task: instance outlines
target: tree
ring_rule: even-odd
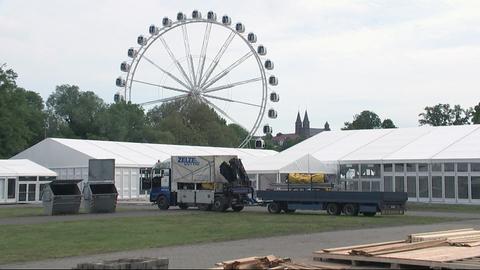
[[[350,124],[350,122],[346,122],[344,123],[345,127],[341,129],[344,129],[342,130],[364,129],[371,129],[380,128],[382,124],[382,122],[378,115],[376,113],[366,110],[360,113],[355,115],[353,120]]]
[[[381,128],[386,129],[392,128],[396,128],[396,127],[392,120],[390,119],[384,119],[381,125]]]
[[[234,147],[239,145],[248,132],[241,127],[235,124],[231,124],[227,126],[226,121],[222,118],[211,108],[207,105],[191,98],[182,101],[170,102],[153,108],[147,113],[147,117],[150,128],[157,130],[168,131],[174,136],[174,143],[179,144],[219,146]]]
[[[480,101],[479,104],[475,106],[473,110],[472,111],[472,123],[475,124],[480,124]]]
[[[53,133],[61,136],[87,139],[90,137],[96,137],[99,133],[99,128],[96,124],[96,119],[98,115],[106,106],[102,99],[97,96],[94,92],[89,91],[81,92],[78,86],[65,84],[63,85],[57,86],[55,92],[50,95],[47,101],[47,111],[49,111],[49,123],[56,125],[56,130],[48,129]],[[68,134],[62,134],[62,130]]]
[[[428,106],[423,109],[426,111],[419,114],[420,117],[419,122],[420,125],[443,126],[454,125],[463,125],[470,124],[470,119],[472,115],[472,109],[464,109],[459,105],[455,105],[452,109],[450,104],[438,104],[433,106]]]
[[[44,127],[45,115],[43,112],[43,100],[37,93],[26,90],[16,85],[17,74],[11,69],[5,70],[2,65],[0,68],[0,127],[0,158],[9,158],[30,146],[36,143],[44,137]]]

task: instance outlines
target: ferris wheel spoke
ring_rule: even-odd
[[[235,33],[232,31],[218,52],[214,59],[210,64],[205,73],[205,74],[204,78],[201,78],[200,83],[201,81],[200,85],[203,85],[209,78],[218,64],[218,63],[228,47],[235,36]]]
[[[160,99],[155,100],[142,103],[139,103],[140,106],[144,106],[149,105],[160,103],[173,101],[186,98],[189,95],[187,94],[182,94],[184,95],[179,95],[177,96]]]
[[[185,50],[186,56],[188,60],[188,65],[191,77],[191,79],[193,82],[193,86],[197,85],[196,84],[196,78],[193,63],[193,59],[190,51],[190,47],[187,29],[186,26],[187,25],[182,25],[182,29],[184,41]]]
[[[190,88],[193,88],[193,85],[181,64],[180,63],[175,57],[173,53],[168,45],[164,39],[164,38],[160,36],[160,39],[162,43],[167,51],[170,57],[179,71],[190,86]]]
[[[263,107],[260,105],[251,103],[235,100],[230,99],[222,97],[210,95],[205,94],[202,96],[206,97],[221,100],[236,103],[238,103],[251,106],[258,107]]]
[[[250,51],[249,52],[236,61],[226,69],[219,73],[209,81],[205,83],[201,86],[202,89],[206,89],[207,88],[225,76],[232,70],[239,65],[249,58],[249,57],[253,55],[253,53],[254,52]]]
[[[198,65],[197,72],[197,76],[196,76],[198,80],[196,86],[198,86],[200,84],[202,75],[203,75],[203,71],[205,62],[206,54],[207,49],[210,35],[212,23],[207,23],[205,31],[202,45],[201,52]]]
[[[169,72],[162,68],[151,60],[144,55],[143,58],[148,62],[157,68],[170,77],[177,82],[183,86],[187,89],[191,89],[190,87],[185,84],[185,83]]]
[[[152,83],[147,82],[143,81],[137,80],[132,79],[132,82],[135,82],[147,85],[153,86],[170,90],[185,93],[190,93],[190,91],[173,87]]]
[[[254,82],[262,80],[261,76],[257,78],[255,78],[247,80],[237,82],[228,84],[225,85],[212,88],[205,89],[203,92],[204,93],[208,93],[217,91],[225,89],[232,88],[237,86]]]
[[[230,120],[230,121],[246,130],[249,130],[247,129],[237,121],[230,116],[223,110],[219,107],[210,101],[205,98],[202,98],[202,100],[206,102],[206,103],[212,107],[221,114]]]

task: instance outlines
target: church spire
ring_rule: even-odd
[[[308,117],[307,110],[305,110],[304,119],[303,118],[303,123],[302,127],[303,133],[302,135],[307,138],[310,137],[310,123]]]
[[[295,124],[295,134],[300,135],[301,133],[302,127],[302,123],[299,111],[297,114],[297,118]]]

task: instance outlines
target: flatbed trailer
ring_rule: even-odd
[[[356,216],[360,213],[366,216],[373,216],[380,211],[383,215],[390,214],[404,214],[407,197],[407,193],[403,192],[361,192],[339,191],[307,190],[265,190],[256,192],[257,199],[261,200],[262,205],[267,206],[268,212],[277,214],[283,211],[287,213],[297,210],[326,210],[329,215],[339,215],[342,213],[349,216]]]

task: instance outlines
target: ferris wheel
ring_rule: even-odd
[[[184,101],[191,98],[208,105],[228,122],[238,125],[248,132],[239,147],[246,147],[257,134],[258,129],[263,125],[262,131],[266,134],[272,134],[271,126],[263,122],[266,114],[271,120],[277,118],[277,111],[268,104],[272,102],[279,102],[279,94],[271,88],[278,85],[278,78],[270,73],[274,68],[273,61],[266,58],[267,50],[265,46],[257,43],[257,36],[252,32],[246,33],[245,25],[239,22],[232,25],[232,19],[225,14],[218,22],[216,13],[210,10],[204,18],[199,10],[194,10],[190,17],[180,11],[174,21],[167,17],[163,18],[161,28],[151,24],[148,29],[149,35],[141,35],[136,39],[139,46],[129,48],[127,54],[130,60],[121,63],[120,68],[124,75],[116,78],[116,84],[120,89],[115,95],[115,101],[124,100],[147,107],[175,101]],[[261,146],[256,141],[256,147]]]

